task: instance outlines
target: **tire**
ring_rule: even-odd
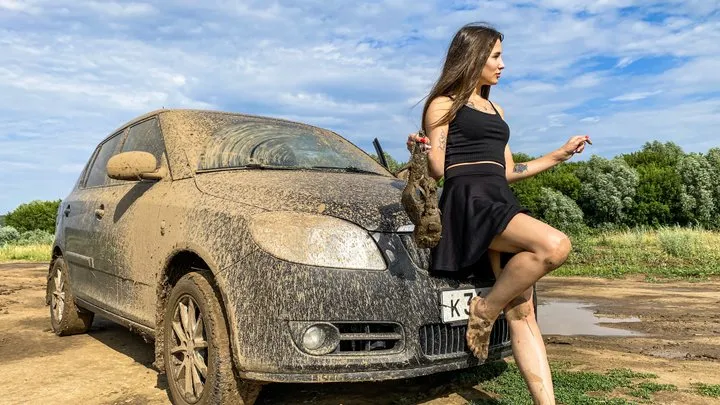
[[[176,405],[230,404],[253,405],[262,388],[259,384],[248,382],[237,378],[234,372],[226,321],[219,294],[212,286],[210,272],[191,272],[182,277],[172,289],[165,311],[164,320],[164,360],[171,400]],[[192,340],[187,340],[191,333],[195,336]]]
[[[55,334],[59,336],[64,336],[85,333],[90,329],[94,317],[94,313],[77,307],[72,290],[70,281],[68,275],[68,268],[62,257],[58,257],[53,264],[48,281],[47,291],[49,292],[50,317],[52,329]]]

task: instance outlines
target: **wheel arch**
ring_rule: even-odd
[[[228,308],[228,300],[224,285],[224,280],[216,275],[219,267],[208,253],[202,249],[192,246],[186,246],[174,250],[168,257],[159,275],[156,292],[155,325],[155,367],[161,371],[165,372],[164,357],[164,316],[168,299],[173,286],[186,274],[198,270],[207,270],[211,275],[212,288],[216,288],[222,299],[221,306],[225,315],[231,347],[231,351],[235,358],[234,341],[235,334],[234,329],[229,326],[233,324]]]

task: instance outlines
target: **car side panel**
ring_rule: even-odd
[[[77,297],[96,302],[105,302],[112,306],[115,295],[112,289],[114,282],[113,277],[97,268],[98,252],[94,249],[93,240],[98,232],[99,222],[95,216],[98,197],[102,190],[98,188],[76,190],[62,203],[66,206],[62,209],[62,215],[69,214],[63,218],[62,223],[64,230],[64,255],[69,268],[73,290]]]
[[[99,230],[94,241],[97,262],[96,266],[112,276],[113,289],[116,295],[114,299],[104,302],[112,305],[108,310],[123,317],[148,326],[154,324],[154,310],[156,291],[156,275],[160,268],[160,261],[152,265],[156,243],[155,239],[160,236],[161,228],[157,217],[160,207],[158,195],[165,194],[161,189],[169,187],[169,181],[155,182],[146,181],[142,182],[127,182],[107,189],[102,195],[100,200],[104,207],[105,214],[100,222]]]

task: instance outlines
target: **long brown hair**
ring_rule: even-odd
[[[475,91],[484,66],[496,42],[503,39],[503,35],[492,27],[484,23],[471,23],[462,27],[455,35],[449,47],[443,68],[440,76],[427,97],[422,114],[422,128],[426,130],[425,124],[426,115],[431,102],[437,97],[442,96],[450,97],[453,101],[450,110],[439,120],[432,125],[443,125],[449,122]],[[482,85],[480,93],[481,98],[489,99],[490,85]]]

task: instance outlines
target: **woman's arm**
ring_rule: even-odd
[[[509,145],[506,145],[505,151],[506,175],[509,184],[535,175],[550,168],[555,166],[563,161],[556,155],[556,151],[550,153],[546,155],[528,162],[515,163],[513,159]]]
[[[436,124],[450,109],[453,101],[447,97],[438,97],[431,102],[426,114],[424,126],[427,130],[425,134],[429,142],[423,145],[428,154],[428,174],[436,180],[438,180],[444,176],[444,165],[445,155],[449,124],[438,125]],[[407,144],[410,151],[416,142],[420,142],[422,137],[417,134],[409,134]]]
[[[506,177],[509,183],[521,180],[533,176],[557,165],[567,160],[575,154],[580,153],[584,150],[586,142],[590,143],[589,136],[583,135],[581,136],[574,136],[569,139],[567,143],[560,148],[546,155],[528,162],[523,162],[515,163],[513,159],[509,145],[506,145],[505,151]],[[496,104],[494,104],[503,119],[505,119],[504,110]]]

